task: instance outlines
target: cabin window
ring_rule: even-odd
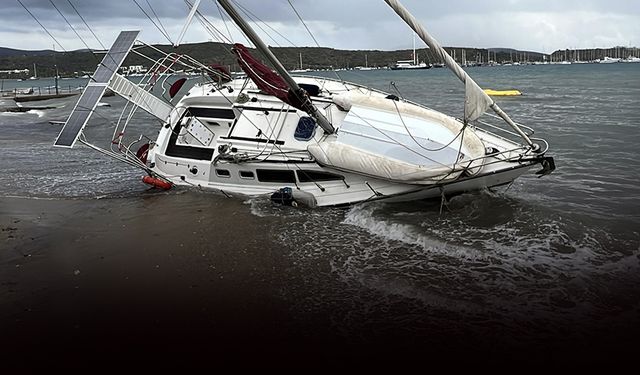
[[[194,107],[189,107],[188,110],[191,116],[200,117],[211,118],[226,119],[231,120],[235,119],[235,114],[233,110],[229,109],[212,108]]]
[[[294,171],[288,170],[279,170],[257,169],[257,174],[258,180],[261,182],[289,183],[295,183],[296,181]]]
[[[309,96],[313,96],[317,97],[320,96],[320,88],[318,85],[299,83],[301,84],[298,84],[300,88],[304,89],[307,92]]]
[[[221,169],[216,169],[215,171],[217,176],[227,178],[231,177],[230,176],[230,172],[229,170]]]
[[[254,173],[251,171],[240,171],[240,177],[244,179],[254,179]]]
[[[312,139],[315,134],[316,127],[316,123],[311,117],[303,116],[299,120],[296,128],[294,134],[294,139],[301,141],[308,141]]]
[[[308,182],[335,181],[339,181],[344,180],[344,176],[328,172],[312,170],[299,170],[295,172],[298,174],[298,179],[301,183]]]
[[[167,156],[170,156],[183,158],[201,160],[211,160],[214,150],[211,148],[197,147],[188,145],[180,144],[178,141],[179,134],[182,133],[182,124],[179,122],[175,127],[171,135],[165,152]]]

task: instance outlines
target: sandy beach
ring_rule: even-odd
[[[262,366],[267,364],[288,367],[310,362],[326,365],[371,366],[375,364],[391,364],[400,359],[406,364],[424,360],[447,362],[462,354],[462,363],[524,361],[564,361],[569,353],[602,351],[613,357],[625,358],[634,345],[623,345],[629,338],[616,331],[608,338],[602,331],[582,340],[567,327],[565,331],[537,338],[527,322],[518,323],[527,342],[500,327],[506,321],[464,322],[464,315],[423,315],[389,325],[375,323],[375,315],[391,321],[396,317],[406,319],[413,305],[392,303],[381,311],[359,312],[357,291],[339,305],[320,301],[316,309],[301,308],[294,297],[312,298],[317,280],[337,290],[341,287],[324,264],[315,265],[316,276],[305,274],[305,268],[288,255],[288,250],[270,236],[272,225],[283,225],[285,219],[267,219],[250,214],[242,200],[207,198],[189,193],[130,198],[98,199],[44,199],[0,198],[0,296],[3,353],[10,353],[16,369],[56,366],[90,370],[97,362],[113,366],[163,367],[168,363],[183,368],[206,366],[211,360],[220,365]],[[335,320],[351,314],[362,314],[374,322],[352,321],[350,326]],[[288,292],[298,286],[298,293]]]
[[[197,192],[129,198],[97,199],[46,199],[0,198],[0,261],[2,346],[5,354],[10,353],[16,369],[48,368],[53,367],[91,369],[98,363],[117,367],[163,368],[168,365],[199,368],[214,360],[216,365],[250,367],[268,365],[289,367],[312,362],[327,365],[370,366],[375,358],[386,363],[397,358],[416,359],[426,351],[444,354],[436,348],[444,343],[447,348],[463,339],[460,332],[451,337],[444,336],[447,327],[436,328],[436,322],[424,324],[414,333],[409,321],[404,330],[397,332],[359,324],[350,327],[334,321],[333,303],[301,309],[295,296],[323,299],[314,295],[318,278],[335,290],[341,287],[326,265],[314,265],[321,276],[305,275],[286,247],[271,238],[271,226],[286,222],[286,218],[267,219],[252,215],[241,200],[216,197],[207,199]],[[337,316],[359,310],[347,302]],[[433,326],[435,337],[421,337],[425,326]]]
[[[283,346],[290,350],[303,347],[289,344],[294,337],[311,340],[305,332],[295,331],[286,307],[279,297],[280,275],[290,265],[267,240],[257,242],[256,237],[242,235],[245,230],[263,230],[261,221],[245,215],[240,220],[233,206],[241,203],[218,205],[216,200],[199,200],[187,194],[168,197],[159,196],[136,200],[45,200],[1,198],[0,203],[1,250],[0,255],[2,308],[3,346],[26,360],[36,354],[40,361],[79,363],[93,357],[116,361],[128,357],[143,358],[146,354],[161,360],[163,353],[201,354],[209,353],[218,360],[237,358],[249,353],[260,356],[276,352]]]

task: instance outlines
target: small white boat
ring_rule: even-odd
[[[619,58],[614,58],[606,56],[605,55],[604,59],[599,61],[600,64],[606,64],[617,63],[621,62],[621,59]]]

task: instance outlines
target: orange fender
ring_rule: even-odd
[[[171,189],[172,185],[172,184],[164,180],[150,176],[147,175],[142,178],[143,182],[154,187],[162,189],[167,190]]]

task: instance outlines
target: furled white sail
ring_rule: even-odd
[[[475,120],[481,116],[494,102],[460,66],[455,61],[442,47],[417,21],[397,0],[385,0],[398,14],[402,18],[430,48],[433,53],[450,69],[454,72],[459,79],[465,84],[465,108],[464,119],[466,122]]]
[[[384,0],[416,33],[431,49],[434,54],[444,62],[447,67],[454,72],[459,79],[465,84],[465,111],[464,118],[465,122],[472,121],[480,117],[489,107],[520,135],[526,143],[534,150],[538,150],[541,148],[532,142],[531,140],[509,116],[503,111],[499,107],[473,80],[455,61],[441,46],[434,38],[430,36],[427,32],[401,3],[397,0]]]
[[[489,108],[494,104],[492,99],[468,76],[466,76],[465,85],[465,103],[464,118],[466,122],[475,120],[482,116],[488,108]]]

